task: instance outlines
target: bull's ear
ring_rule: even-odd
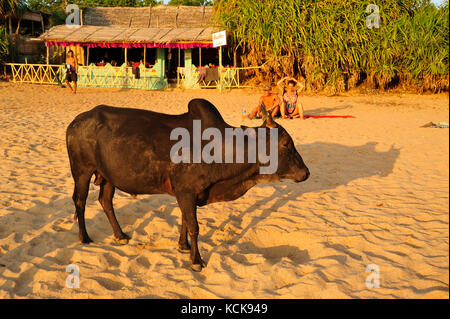
[[[276,124],[272,117],[270,112],[267,112],[263,104],[261,104],[260,109],[262,116],[264,123],[265,121],[266,127],[272,128],[275,128],[276,126]]]
[[[275,128],[277,126],[275,121],[273,119],[270,112],[269,111],[266,122],[266,126],[270,128]]]

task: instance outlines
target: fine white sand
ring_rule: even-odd
[[[306,96],[302,98],[307,115],[355,115],[355,119],[278,120],[291,135],[311,173],[310,179],[303,183],[284,182],[259,185],[234,202],[218,203],[197,209],[200,226],[199,247],[207,266],[201,273],[191,272],[189,257],[176,251],[181,214],[174,198],[166,195],[139,196],[135,199],[117,190],[114,202],[118,219],[122,227],[132,238],[128,245],[120,246],[113,241],[112,230],[98,201],[98,187],[92,184],[86,208],[87,228],[94,243],[86,246],[78,243],[78,226],[72,219],[74,208],[72,200],[73,185],[65,144],[65,129],[76,115],[99,104],[141,108],[175,114],[186,112],[189,99],[200,97],[208,99],[218,108],[226,121],[233,125],[260,125],[260,120],[241,120],[242,106],[253,107],[259,98],[258,92],[240,91],[220,93],[213,91],[161,92],[91,88],[80,88],[76,96],[56,86],[23,85],[0,82],[0,298],[332,298],[449,298],[449,129],[419,128],[427,122],[448,121],[448,95],[427,96],[396,94],[348,96]],[[80,288],[66,288],[66,266],[76,264],[80,270]],[[379,267],[380,287],[369,289],[366,285],[366,267],[372,263]]]

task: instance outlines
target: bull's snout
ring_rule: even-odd
[[[295,182],[302,182],[308,179],[310,175],[309,169],[306,166],[305,168],[301,170],[301,172],[295,180]]]

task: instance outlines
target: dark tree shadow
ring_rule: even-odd
[[[353,107],[350,105],[343,105],[345,106],[326,107],[322,107],[314,109],[305,108],[305,115],[317,116],[324,115],[331,115],[329,114],[336,111],[347,110],[345,109],[350,109]]]

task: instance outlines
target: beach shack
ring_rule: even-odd
[[[72,50],[77,57],[79,65],[78,86],[90,87],[94,86],[123,88],[162,89],[182,78],[184,87],[193,87],[197,82],[201,72],[194,72],[198,67],[207,66],[213,68],[219,65],[219,49],[213,48],[212,35],[217,30],[212,23],[213,7],[171,6],[159,5],[152,7],[137,8],[127,7],[99,7],[85,9],[80,13],[80,26],[57,25],[53,27],[41,35],[48,49],[53,46],[64,47],[66,51]]]
[[[45,27],[48,26],[50,15],[42,12],[26,9],[19,15],[9,15],[7,21],[9,37],[12,45],[16,50],[12,58],[15,62],[31,61],[29,62],[40,60],[41,53],[45,51],[44,42],[38,37],[45,31]]]

